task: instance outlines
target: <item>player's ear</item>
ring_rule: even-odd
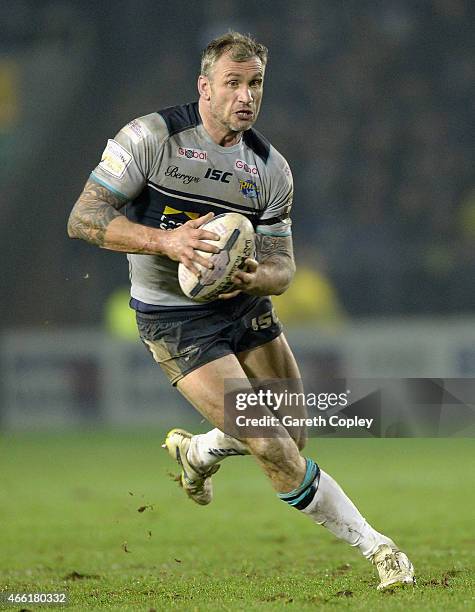
[[[198,89],[200,96],[209,101],[210,99],[210,87],[209,78],[203,75],[199,75],[198,80]]]

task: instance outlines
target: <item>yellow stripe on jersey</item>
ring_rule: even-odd
[[[191,219],[196,219],[200,216],[199,213],[188,212],[186,211],[182,211],[169,206],[165,206],[165,208],[163,212],[164,215],[185,214],[187,216]]]

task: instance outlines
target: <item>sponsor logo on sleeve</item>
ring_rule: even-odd
[[[178,147],[177,152],[178,157],[184,158],[196,161],[207,162],[208,157],[206,151],[197,149],[181,147]]]
[[[134,119],[123,128],[123,132],[136,144],[143,140],[150,132],[149,130],[143,122],[137,119]]]
[[[258,172],[257,166],[248,164],[244,161],[240,159],[237,159],[235,163],[235,169],[257,176],[259,175],[259,170]]]
[[[259,194],[260,189],[254,181],[246,180],[239,180],[240,190],[244,197],[249,198],[257,198]]]
[[[106,147],[102,155],[101,162],[99,163],[99,167],[106,172],[116,178],[121,178],[125,175],[126,170],[133,158],[131,153],[130,153],[122,146],[117,142],[115,140],[109,139]]]

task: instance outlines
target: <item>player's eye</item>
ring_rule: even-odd
[[[236,80],[231,80],[230,82],[229,80],[227,84],[232,87],[234,87],[238,86],[238,81]]]
[[[251,86],[256,87],[260,87],[262,84],[262,79],[256,79],[251,82]]]

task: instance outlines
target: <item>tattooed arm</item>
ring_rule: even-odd
[[[233,297],[241,291],[254,295],[280,295],[288,288],[295,272],[295,266],[291,236],[280,237],[256,234],[256,256],[257,260],[247,259],[247,270],[237,272],[233,279],[236,290],[222,296],[222,300]]]
[[[113,245],[110,239],[106,240],[106,232],[111,222],[115,219],[126,218],[118,211],[126,204],[126,200],[114,194],[104,187],[90,180],[88,180],[81,194],[73,208],[69,217],[67,230],[69,237],[82,239],[98,246],[115,250]]]
[[[205,240],[220,240],[216,235],[199,228],[213,217],[212,213],[188,222],[173,231],[166,231],[137,224],[130,221],[119,211],[128,202],[92,180],[88,180],[83,191],[72,210],[68,222],[68,237],[82,239],[103,248],[121,252],[147,254],[163,254],[176,261],[182,262],[192,270],[197,271],[193,261],[208,266],[209,262],[199,255],[195,249],[211,252],[218,252],[217,247],[200,241]]]
[[[270,294],[275,295],[281,295],[289,286],[295,273],[295,264],[293,251],[292,236],[287,236],[281,237],[256,234],[256,258],[259,263],[260,277],[259,282],[271,289]]]

